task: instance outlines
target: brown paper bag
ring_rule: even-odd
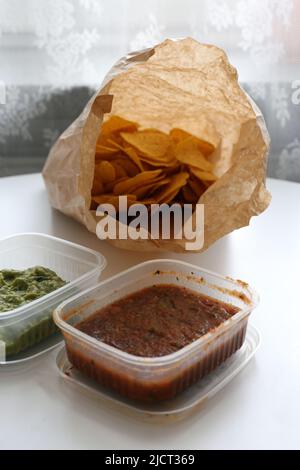
[[[92,188],[95,164],[95,149],[102,122],[114,114],[138,123],[142,128],[155,128],[167,133],[174,128],[180,128],[200,138],[206,137],[218,147],[212,158],[216,165],[215,172],[220,178],[202,196],[199,202],[205,204],[205,240],[203,250],[225,235],[238,228],[248,225],[251,217],[258,215],[268,207],[271,197],[265,187],[266,168],[269,145],[269,137],[263,117],[256,106],[239,86],[237,72],[229,63],[226,54],[217,47],[201,44],[190,38],[178,40],[167,40],[155,47],[141,52],[131,54],[122,59],[112,68],[99,91],[92,98],[76,121],[65,131],[52,148],[43,171],[43,175],[52,206],[82,223],[92,232],[96,232],[97,219],[94,212],[90,211]],[[149,251],[158,250],[181,252],[185,251],[186,240],[134,240],[110,240],[114,245],[124,249]]]

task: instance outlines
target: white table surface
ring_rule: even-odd
[[[291,449],[300,447],[300,318],[299,297],[300,287],[300,185],[269,179],[268,186],[273,195],[272,205],[262,216],[252,219],[250,226],[235,232],[221,240],[203,254],[173,255],[169,253],[159,257],[182,259],[212,270],[249,282],[261,294],[261,302],[251,321],[262,333],[262,345],[255,358],[229,385],[193,416],[179,423],[159,424],[144,422],[105,407],[101,401],[85,395],[64,382],[59,376],[55,361],[57,351],[52,352],[28,369],[8,372],[0,369],[0,449],[9,449],[143,449]],[[79,224],[50,208],[40,174],[0,179],[0,238],[22,232],[42,232],[64,238],[100,251],[107,257],[108,263],[103,279],[135,264],[158,256],[152,254],[132,253],[116,249],[98,239]]]

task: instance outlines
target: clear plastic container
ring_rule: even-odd
[[[106,265],[106,260],[101,254],[86,248],[67,241],[43,234],[27,233],[13,236],[0,241],[0,269],[11,269],[22,270],[39,265],[53,270],[63,279],[68,282],[65,286],[43,297],[11,311],[0,313],[0,363],[4,363],[10,358],[38,343],[57,331],[52,317],[54,308],[67,298],[88,288],[95,285],[98,281],[101,273]]]
[[[242,371],[255,355],[260,345],[260,335],[257,329],[253,325],[249,324],[247,330],[245,341],[242,347],[222,364],[201,380],[190,387],[173,399],[164,401],[157,403],[146,403],[130,400],[121,396],[115,392],[101,386],[93,380],[82,374],[72,366],[67,357],[65,347],[59,350],[56,360],[60,374],[64,381],[74,386],[80,392],[84,392],[91,398],[98,398],[106,408],[110,407],[112,410],[116,410],[138,418],[164,423],[166,421],[177,421],[183,419],[196,412],[235,378],[238,373]]]
[[[61,329],[65,339],[68,358],[73,366],[102,385],[114,390],[127,398],[147,402],[157,402],[171,399],[213,370],[222,363],[243,345],[249,316],[258,303],[258,297],[247,284],[218,275],[183,262],[171,260],[154,260],[136,266],[65,302],[54,311],[54,320]],[[159,284],[170,284],[182,286],[241,308],[239,312],[215,329],[173,354],[156,358],[146,358],[134,356],[99,341],[79,331],[75,326],[105,306],[140,289]]]

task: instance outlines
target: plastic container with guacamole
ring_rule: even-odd
[[[0,363],[37,344],[54,333],[56,328],[52,318],[54,308],[67,298],[97,283],[98,279],[106,264],[105,258],[101,254],[81,246],[43,234],[35,234],[27,233],[13,236],[0,241]]]

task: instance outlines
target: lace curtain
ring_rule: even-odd
[[[88,98],[100,84],[106,72],[117,59],[129,51],[148,47],[168,37],[192,36],[201,41],[218,45],[226,50],[232,62],[238,69],[242,84],[264,112],[272,139],[272,149],[269,172],[272,176],[300,181],[300,138],[299,133],[300,109],[300,0],[20,0],[0,0],[0,175],[39,170],[54,139],[78,114]]]

